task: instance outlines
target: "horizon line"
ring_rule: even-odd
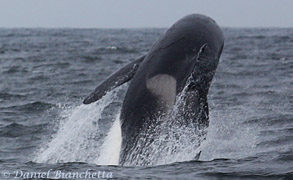
[[[28,27],[22,26],[8,26],[1,27],[0,25],[0,29],[168,29],[169,27],[148,26],[144,27],[83,27],[65,26],[48,27],[44,26],[26,26]],[[276,29],[284,29],[293,28],[293,26],[220,26],[219,24],[220,28],[243,29],[248,28],[261,29],[265,29],[269,28]]]

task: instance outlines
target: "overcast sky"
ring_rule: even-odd
[[[293,27],[293,0],[0,0],[0,27],[62,27],[91,28],[117,28],[158,27],[169,27],[180,18],[191,13],[199,13],[207,15],[211,17],[217,21],[219,25],[227,27]]]

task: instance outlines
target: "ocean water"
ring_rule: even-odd
[[[178,148],[186,149],[175,155],[167,153],[155,158],[151,166],[131,166],[124,167],[117,165],[120,141],[119,115],[127,84],[108,94],[98,102],[88,105],[82,105],[82,100],[102,81],[109,75],[127,63],[146,53],[165,29],[0,29],[0,179],[44,179],[48,176],[40,177],[42,172],[49,174],[51,179],[73,179],[73,173],[87,173],[87,179],[193,179],[200,180],[229,179],[293,179],[293,33],[293,28],[282,29],[278,28],[265,29],[243,28],[223,28],[225,39],[225,45],[218,68],[210,89],[208,97],[210,112],[210,125],[205,138],[198,148],[192,148],[190,136],[182,134],[182,140],[189,143],[178,142]],[[192,160],[191,155],[201,150],[200,160]]]

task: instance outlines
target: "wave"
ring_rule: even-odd
[[[45,124],[37,125],[24,125],[16,123],[12,123],[5,126],[0,127],[0,137],[13,137],[11,138],[25,136],[31,134],[40,133],[42,129],[43,129]]]
[[[18,105],[14,105],[6,107],[0,108],[5,111],[5,110],[22,111],[20,112],[33,113],[43,111],[55,106],[56,106],[56,105],[44,102],[39,101],[36,101],[32,102],[24,104]]]
[[[26,95],[19,94],[13,93],[6,93],[0,92],[0,99],[7,100],[13,99],[17,99],[26,97]]]

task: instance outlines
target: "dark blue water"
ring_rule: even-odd
[[[293,29],[238,29],[224,28],[225,46],[208,98],[210,107],[210,124],[206,139],[201,146],[201,158],[197,161],[185,160],[180,163],[166,157],[164,163],[159,163],[149,167],[128,167],[99,165],[105,149],[102,144],[117,115],[127,86],[122,87],[118,93],[98,104],[88,107],[81,105],[83,100],[102,80],[125,64],[147,53],[152,44],[166,30],[162,29],[54,29],[0,29],[0,177],[4,179],[8,173],[10,179],[16,176],[16,170],[27,172],[49,172],[47,170],[67,172],[84,172],[88,170],[110,173],[114,179],[235,179],[293,179],[293,37]]]

